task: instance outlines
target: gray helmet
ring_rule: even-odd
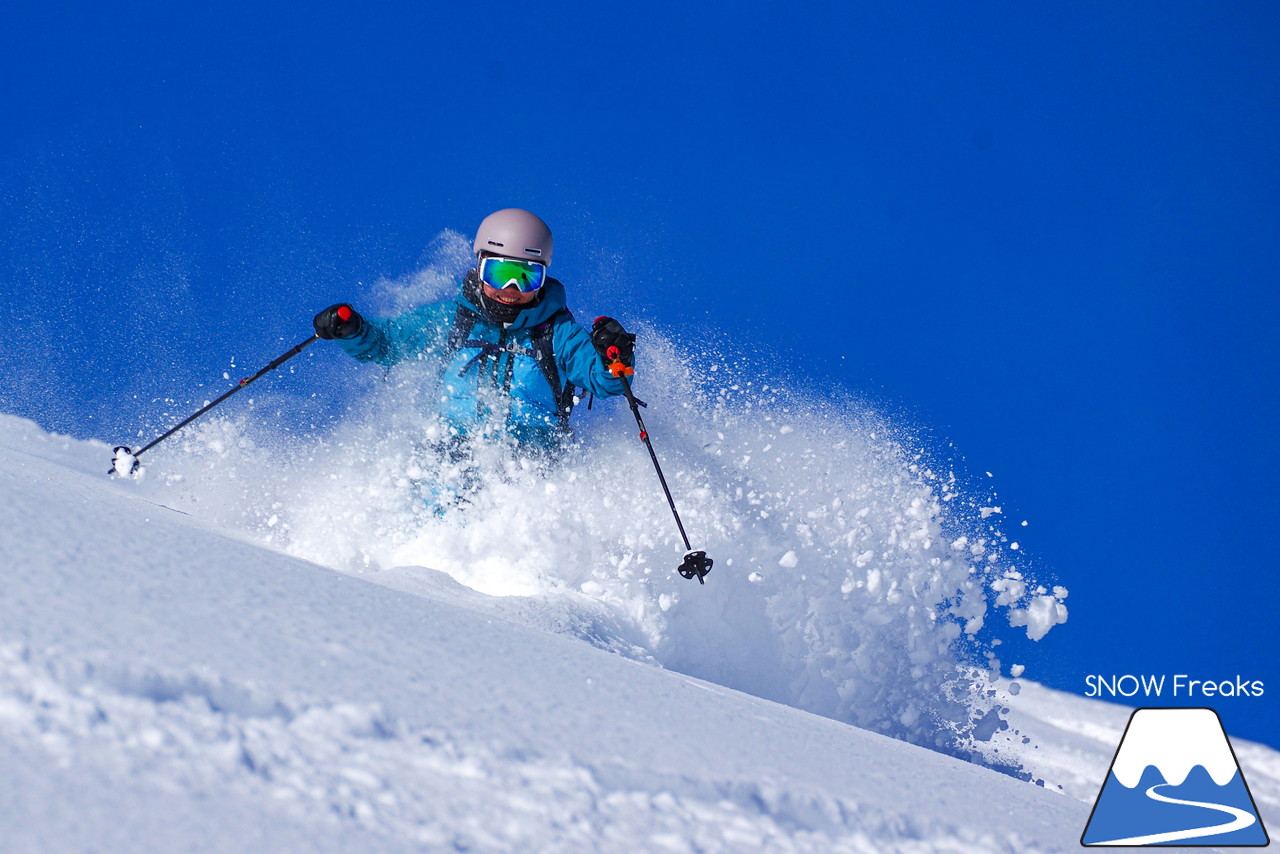
[[[492,213],[483,220],[476,233],[474,248],[475,253],[486,252],[507,257],[541,261],[550,265],[552,253],[552,234],[546,223],[531,212],[516,208],[509,208]]]

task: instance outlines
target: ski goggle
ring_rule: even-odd
[[[546,281],[546,266],[538,262],[496,257],[486,257],[481,260],[479,271],[481,281],[493,288],[499,290],[513,286],[526,293],[537,291]]]

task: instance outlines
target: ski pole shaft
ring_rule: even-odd
[[[135,452],[123,446],[115,450],[123,450],[136,458],[183,428],[266,374],[278,368],[290,359],[302,352],[306,347],[318,340],[319,335],[313,335],[290,349],[251,376],[241,379],[237,384],[216,399],[208,403],[179,423]]]
[[[639,437],[646,446],[669,506],[671,510],[686,550],[685,558],[678,570],[681,576],[687,579],[697,578],[700,584],[705,584],[704,577],[712,568],[713,560],[706,555],[705,551],[693,550],[669,487],[667,483],[640,411],[641,404],[632,392],[628,376],[634,373],[633,369],[625,365],[611,347],[608,355],[616,360],[608,366],[614,376],[622,381],[625,396],[632,411],[640,431]]]
[[[639,437],[646,447],[650,456],[666,498],[676,522],[686,550],[692,550],[691,545],[677,510],[675,502],[665,478],[639,409],[639,403],[632,391],[626,375],[620,375],[626,398],[638,424],[640,431]]]

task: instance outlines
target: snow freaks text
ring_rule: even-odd
[[[1186,674],[1166,675],[1137,675],[1131,674],[1113,675],[1090,674],[1086,678],[1086,697],[1122,697],[1129,698],[1140,695],[1150,698],[1158,698],[1164,696],[1167,687],[1171,698],[1260,697],[1264,696],[1265,686],[1262,680],[1250,680],[1238,675],[1234,679],[1218,680],[1192,678]]]

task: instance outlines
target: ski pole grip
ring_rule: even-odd
[[[634,375],[634,369],[622,363],[620,350],[615,344],[606,349],[605,356],[612,361],[608,366],[608,369],[615,378]]]

